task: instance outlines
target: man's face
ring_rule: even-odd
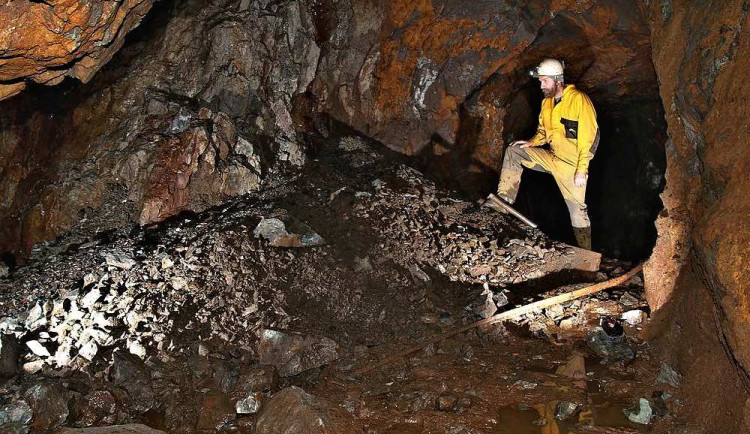
[[[552,78],[544,76],[540,76],[539,78],[541,86],[541,89],[545,97],[546,98],[553,97],[556,93],[556,82]]]

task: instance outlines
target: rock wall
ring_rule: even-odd
[[[591,169],[588,195],[596,249],[614,257],[640,259],[649,255],[656,235],[653,222],[662,204],[657,196],[663,187],[665,129],[644,12],[638,4],[616,1],[566,3],[556,1],[515,3],[422,1],[417,3],[400,1],[384,2],[354,1],[350,7],[332,6],[329,14],[322,14],[325,31],[320,66],[312,88],[319,110],[402,153],[412,155],[427,175],[475,199],[495,190],[505,142],[534,135],[541,99],[538,81],[529,77],[528,69],[546,57],[562,57],[567,63],[566,78],[592,96],[602,125],[602,147]],[[534,182],[526,182],[517,205],[555,239],[574,242],[564,203],[552,181],[534,190]]]
[[[638,7],[622,1],[584,2],[557,1],[502,3],[489,1],[457,2],[434,0],[377,2],[364,0],[351,2],[351,7],[336,6],[327,18],[328,34],[313,90],[319,101],[320,110],[401,152],[414,155],[428,145],[451,148],[466,145],[467,123],[479,128],[470,149],[478,162],[497,169],[502,154],[503,122],[514,91],[529,82],[528,69],[545,57],[558,56],[568,60],[567,76],[589,92],[598,103],[615,106],[621,98],[634,99],[656,93],[653,68],[650,61],[648,29]]]
[[[15,98],[2,103],[0,146],[0,252],[10,251],[23,254],[32,244],[49,239],[76,226],[78,231],[100,231],[134,221],[145,224],[188,210],[198,211],[261,187],[262,179],[277,170],[302,165],[305,157],[293,121],[293,100],[306,91],[315,74],[319,52],[310,11],[303,2],[200,1],[160,2],[145,24],[113,62],[89,84],[30,90]]]
[[[19,1],[6,1],[0,9],[0,66],[0,100],[16,95],[24,89],[28,81],[49,85],[59,84],[67,77],[75,77],[84,82],[89,81],[100,68],[109,61],[122,46],[127,34],[138,25],[156,0],[127,0],[123,1],[97,0],[84,1],[76,0],[53,0],[39,1],[23,0]]]
[[[0,141],[0,188],[2,192],[0,250],[20,252],[83,221],[99,229],[132,221],[147,223],[186,210],[200,210],[236,194],[256,189],[267,168],[260,168],[234,149],[233,138],[223,146],[211,132],[217,119],[230,125],[267,167],[281,159],[296,167],[305,161],[299,132],[321,125],[309,121],[308,114],[324,113],[406,154],[420,153],[440,162],[440,171],[467,184],[491,181],[500,164],[504,140],[520,132],[517,119],[534,119],[536,107],[525,104],[517,88],[530,88],[526,68],[548,55],[569,58],[568,77],[589,92],[604,113],[616,113],[629,102],[656,96],[655,75],[649,57],[648,28],[640,10],[623,1],[585,2],[550,1],[510,4],[481,1],[461,4],[436,0],[379,2],[370,0],[290,2],[219,0],[209,2],[164,0],[117,57],[92,83],[46,92],[37,88],[3,104],[3,135]]]
[[[747,261],[748,229],[748,203],[745,192],[750,184],[745,174],[750,165],[747,146],[740,137],[747,114],[742,102],[747,101],[750,87],[744,80],[737,80],[735,74],[740,74],[749,66],[746,57],[736,55],[747,48],[748,40],[742,37],[742,29],[748,25],[748,2],[722,2],[716,5],[706,3],[705,8],[714,11],[710,21],[688,14],[684,5],[665,3],[654,10],[654,58],[660,78],[662,99],[668,103],[667,117],[671,141],[669,148],[668,187],[664,194],[665,212],[658,222],[661,238],[655,258],[663,251],[678,255],[674,267],[658,270],[652,266],[647,277],[653,282],[652,305],[657,308],[668,300],[681,265],[694,259],[729,319],[746,329],[748,317],[746,313],[742,322],[737,321],[749,309],[745,281],[740,270]],[[749,339],[735,326],[734,346],[746,354],[740,356],[746,366],[750,362]],[[675,51],[684,53],[682,57],[674,55]],[[703,29],[697,33],[686,29]]]
[[[750,98],[750,82],[743,78],[750,65],[745,53],[749,52],[748,32],[750,3],[743,1],[714,1],[694,2],[664,0],[650,2],[649,12],[652,30],[653,59],[659,79],[670,139],[667,148],[667,186],[662,196],[665,208],[657,221],[659,240],[645,271],[647,294],[652,309],[658,310],[686,296],[680,292],[699,290],[707,308],[715,310],[719,333],[713,337],[721,342],[738,371],[725,374],[744,382],[744,395],[748,389],[747,373],[750,366],[750,302],[746,272],[750,239],[750,202],[746,193],[750,190],[750,155],[744,135],[748,125],[747,103]],[[687,322],[686,332],[678,334],[685,340],[673,342],[676,347],[691,346],[690,332],[706,333]],[[691,279],[700,279],[697,286]]]

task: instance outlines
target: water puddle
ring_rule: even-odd
[[[579,406],[573,410],[564,411],[565,405],[557,401],[530,406],[520,405],[500,408],[498,419],[498,424],[492,432],[498,434],[566,434],[572,432],[576,426],[591,426],[611,428],[626,428],[643,432],[647,432],[648,428],[629,421],[622,411],[628,404],[609,402],[594,403],[584,406]]]

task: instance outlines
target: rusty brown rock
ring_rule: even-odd
[[[456,3],[436,0],[396,1],[374,4],[354,1],[350,12],[340,11],[327,42],[336,48],[323,55],[313,89],[319,99],[320,109],[403,153],[416,154],[429,145],[435,153],[451,152],[464,145],[477,163],[497,168],[502,150],[503,122],[514,90],[528,81],[527,69],[546,56],[561,56],[571,65],[566,74],[592,93],[594,100],[615,100],[624,95],[656,93],[650,56],[647,24],[640,10],[629,4],[590,2],[552,1],[538,2],[526,8],[488,2]],[[609,32],[612,27],[628,32]]]
[[[58,85],[66,76],[75,77],[86,83],[121,47],[127,34],[140,23],[142,19],[151,8],[155,0],[140,0],[110,1],[50,0],[45,2],[23,1],[6,2],[0,10],[0,63],[0,100],[10,97],[22,91],[29,81],[50,85]]]
[[[744,274],[747,247],[750,243],[750,226],[746,217],[750,212],[750,203],[746,194],[750,186],[748,148],[737,138],[746,116],[744,105],[732,103],[750,95],[750,85],[743,80],[735,80],[733,71],[745,71],[750,65],[746,56],[737,55],[748,46],[747,38],[740,38],[739,29],[748,24],[748,8],[746,2],[725,2],[712,12],[712,31],[695,33],[685,32],[686,28],[706,27],[705,23],[698,23],[683,2],[670,2],[652,5],[654,60],[661,84],[660,91],[665,102],[671,142],[668,150],[671,154],[668,160],[667,187],[662,197],[666,208],[657,222],[659,240],[645,273],[647,293],[651,307],[657,310],[668,302],[676,288],[675,282],[684,265],[696,261],[705,273],[706,280],[726,316],[730,342],[745,367],[750,367],[750,337],[747,326],[750,319],[750,300],[745,289],[747,280]],[[706,56],[691,55],[706,49]],[[692,247],[698,252],[694,258],[689,255]]]
[[[29,403],[34,412],[34,418],[31,426],[34,430],[43,431],[53,430],[63,424],[69,416],[69,403],[71,399],[68,392],[60,386],[52,384],[37,384],[26,391],[25,398]]]
[[[720,416],[701,406],[703,402],[712,401],[740,415],[744,399],[728,392],[743,388],[742,381],[750,370],[750,300],[747,289],[747,254],[750,243],[750,201],[746,193],[750,188],[750,149],[742,138],[747,124],[747,101],[750,96],[750,82],[737,78],[750,68],[746,53],[750,48],[745,29],[749,26],[750,8],[744,1],[708,2],[700,5],[678,0],[665,0],[651,3],[650,12],[654,64],[658,75],[670,139],[667,148],[667,185],[662,197],[664,209],[656,223],[659,235],[654,251],[644,271],[647,298],[652,309],[667,324],[690,310],[677,304],[688,303],[691,308],[703,310],[684,324],[683,329],[671,327],[664,337],[672,353],[677,355],[710,353],[715,360],[729,354],[726,365],[735,365],[720,378],[712,378],[703,372],[718,369],[702,357],[682,357],[680,365],[688,371],[688,388],[701,398],[691,407],[707,429],[728,430]],[[745,418],[745,430],[750,426],[750,419]],[[695,363],[706,370],[694,368]]]
[[[199,432],[218,432],[228,422],[235,418],[235,408],[227,397],[221,393],[211,392],[203,397],[203,403],[195,430]]]
[[[139,222],[145,224],[155,222],[176,214],[185,209],[201,210],[224,199],[259,190],[261,182],[259,161],[252,159],[253,153],[252,147],[241,152],[250,153],[251,160],[248,165],[232,164],[228,161],[230,153],[235,154],[238,138],[234,126],[225,114],[220,113],[215,116],[213,126],[216,130],[210,138],[204,127],[192,128],[178,135],[165,138],[161,141],[154,155],[154,165],[146,182]],[[224,167],[217,167],[221,162]]]

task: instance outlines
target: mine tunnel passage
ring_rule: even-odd
[[[574,85],[588,95],[594,104],[601,136],[596,154],[590,163],[586,199],[592,230],[593,249],[611,257],[638,261],[651,255],[657,235],[654,223],[663,206],[659,196],[665,185],[667,127],[656,75],[647,44],[632,51],[620,61],[621,68],[614,68],[610,57],[641,36],[626,27],[611,30],[614,40],[593,40],[580,22],[565,16],[558,16],[545,25],[526,53],[511,81],[513,86],[503,125],[503,140],[506,144],[515,139],[528,139],[534,135],[543,96],[539,80],[529,77],[526,71],[545,58],[559,58],[565,61],[565,83]],[[574,238],[566,206],[552,176],[530,170],[524,170],[516,207],[535,221],[546,234],[555,239],[574,244]]]
[[[656,97],[648,100],[623,100],[616,105],[606,100],[593,101],[596,108],[601,137],[599,148],[590,164],[586,198],[592,226],[593,249],[612,257],[635,260],[642,259],[651,254],[657,236],[654,221],[663,207],[659,196],[664,187],[666,126],[660,100]],[[566,206],[551,175],[524,169],[519,195],[516,202],[517,208],[538,224],[541,230],[554,239],[575,243]],[[505,123],[509,136],[524,139],[531,137],[536,129],[537,117],[522,114],[538,112],[543,97],[536,80],[531,80],[518,91],[511,106],[528,105],[527,110],[510,110]]]
[[[497,71],[464,100],[461,108],[458,132],[455,143],[438,135],[433,138],[433,143],[418,155],[418,167],[438,183],[456,190],[469,199],[476,200],[496,191],[505,146],[514,140],[531,138],[536,130],[543,96],[538,79],[530,77],[528,71],[547,57],[565,61],[564,81],[585,92],[594,103],[601,137],[596,155],[590,163],[586,199],[592,230],[593,249],[613,258],[640,260],[650,256],[657,237],[654,221],[663,208],[659,195],[665,186],[667,127],[656,74],[645,33],[634,32],[628,25],[612,30],[608,38],[593,39],[585,24],[573,16],[560,14],[548,22],[510,70]],[[568,210],[553,177],[546,173],[524,170],[515,207],[533,221],[551,238],[575,245]]]

